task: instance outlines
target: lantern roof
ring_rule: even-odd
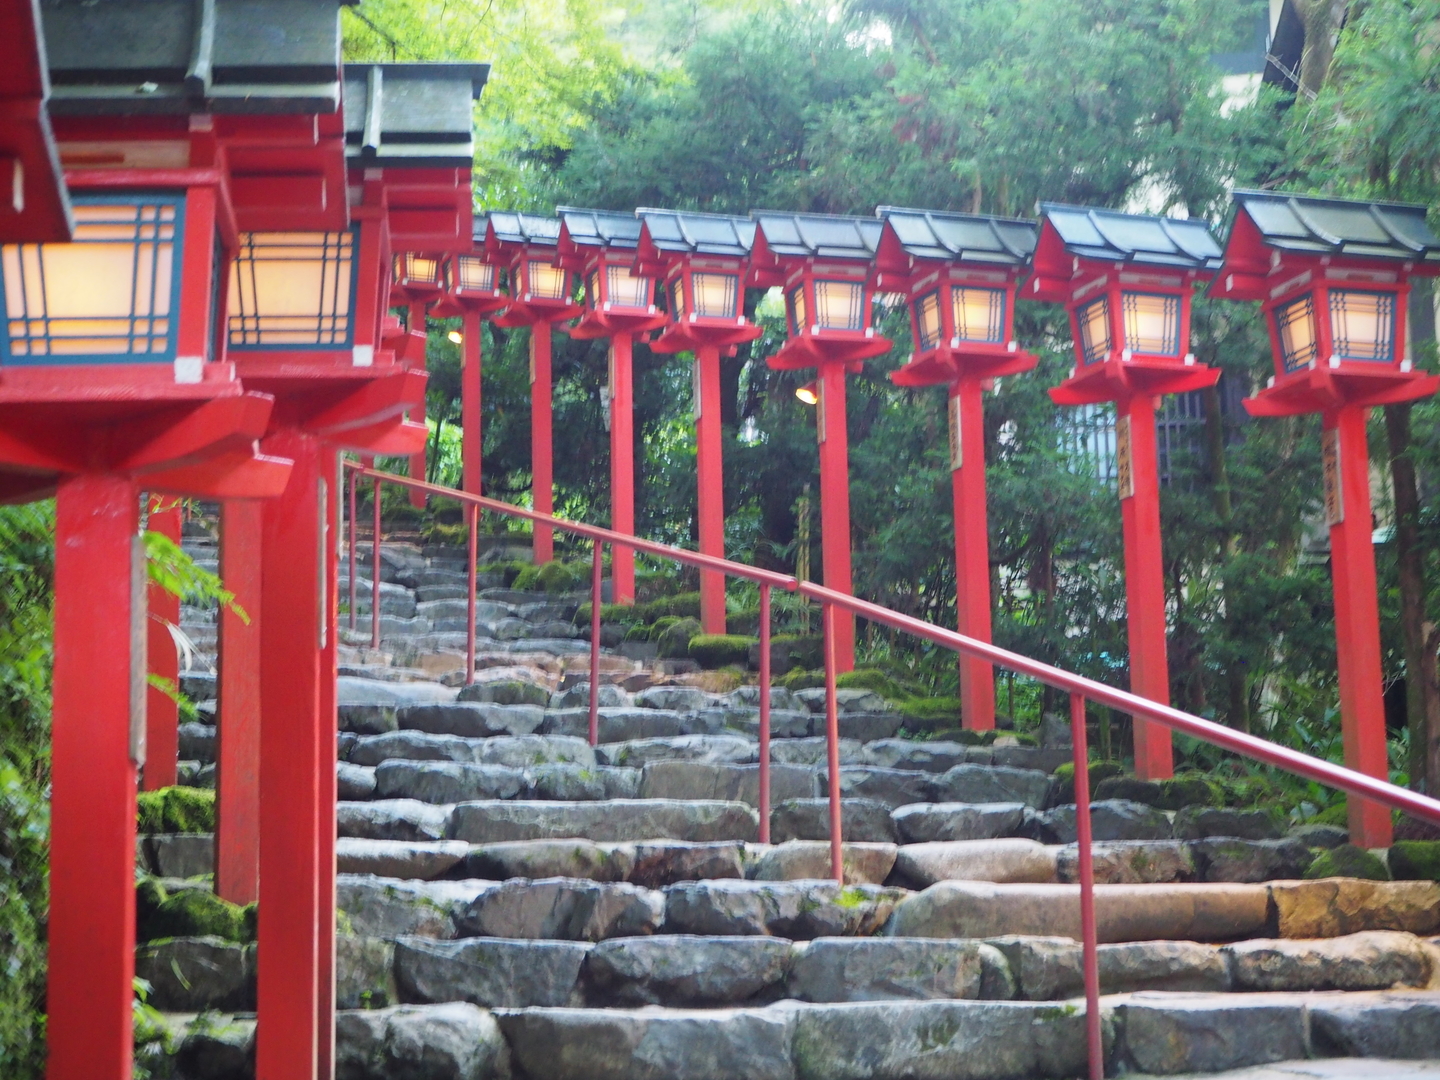
[[[640,243],[642,251],[648,249],[656,256],[663,252],[673,253],[744,257],[749,256],[754,243],[757,225],[754,219],[738,216],[648,208],[639,208],[634,212],[643,225]]]
[[[335,112],[340,104],[340,35],[337,7],[356,0],[94,0],[78,3],[63,0],[39,0],[52,92],[50,108],[52,115],[234,113]]]
[[[1237,190],[1232,194],[1237,213],[1250,219],[1266,247],[1299,254],[1332,255],[1424,262],[1440,264],[1440,241],[1426,222],[1426,207],[1418,205],[1348,200],[1270,192]]]
[[[498,245],[520,245],[540,247],[555,247],[558,243],[561,225],[559,218],[507,211],[491,211],[482,218],[476,218],[474,239],[477,245],[484,244],[487,252],[493,254]]]
[[[345,64],[344,87],[346,155],[352,166],[450,167],[469,168],[474,159],[473,102],[479,98],[488,78],[489,65],[476,63],[395,63],[387,64]]]
[[[883,270],[903,273],[913,260],[979,263],[1012,267],[1027,263],[1035,249],[1039,226],[1031,221],[990,216],[882,206],[875,211],[885,227],[877,252],[877,262]]]
[[[767,211],[757,210],[750,215],[757,225],[756,255],[762,250],[771,259],[806,257],[869,259],[874,257],[884,224],[876,218]]]
[[[1048,233],[1057,238],[1065,253],[1082,259],[1173,268],[1212,271],[1220,267],[1222,252],[1208,226],[1202,220],[1128,214],[1111,210],[1043,203],[1041,207],[1043,223],[1039,248],[1045,248]],[[1037,262],[1043,256],[1037,248]]]
[[[40,18],[32,2],[0,4],[0,143],[13,159],[4,170],[3,182],[12,188],[21,185],[18,211],[12,198],[9,206],[0,206],[0,242],[62,242],[71,239],[73,223],[67,189],[63,183],[55,142],[45,103],[51,91],[42,46]]]
[[[559,206],[556,211],[560,226],[557,242],[564,254],[569,254],[582,247],[633,249],[638,245],[642,223],[632,214],[611,211]]]

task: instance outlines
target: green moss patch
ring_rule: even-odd
[[[176,786],[140,793],[137,799],[138,822],[136,827],[141,834],[172,833],[202,833],[213,832],[215,827],[215,794],[213,790]]]
[[[231,941],[244,943],[254,939],[255,915],[250,910],[225,900],[204,889],[185,889],[166,896],[151,911],[138,930],[139,941],[151,941],[165,938],[213,935]]]
[[[691,638],[688,644],[689,656],[700,664],[702,668],[713,669],[734,665],[744,668],[747,663],[750,648],[758,643],[756,638],[738,635],[718,635],[700,634]]]
[[[1384,861],[1367,850],[1351,844],[1344,844],[1320,853],[1304,874],[1305,879],[1315,879],[1331,877],[1344,877],[1383,881],[1391,878]]]
[[[691,639],[701,635],[703,628],[698,620],[693,618],[680,618],[665,628],[655,640],[657,644],[659,656],[663,658],[687,658],[689,654],[689,646]]]
[[[1396,841],[1388,851],[1389,870],[1395,880],[1428,880],[1440,882],[1440,841]]]

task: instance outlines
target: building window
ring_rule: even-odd
[[[1392,362],[1394,358],[1394,294],[1348,290],[1330,290],[1329,297],[1334,355],[1340,358],[1376,362]]]
[[[1080,341],[1081,353],[1086,365],[1106,360],[1111,350],[1108,298],[1101,297],[1077,309],[1075,317]]]
[[[4,245],[0,253],[5,318],[4,361],[14,363],[45,363],[83,361],[172,360],[175,352],[175,325],[178,315],[184,201],[182,196],[147,195],[129,199],[112,196],[75,198],[73,242]]]
[[[355,287],[353,268],[355,235],[353,231],[323,233],[241,233],[239,252],[231,277],[228,311],[228,341],[233,348],[346,348],[353,342],[351,318]]]
[[[1180,297],[1125,291],[1122,295],[1122,308],[1125,325],[1126,348],[1135,353],[1177,357],[1179,351]]]
[[[962,287],[952,287],[952,307],[954,315],[955,337],[962,341],[1000,343],[1004,338],[1005,296],[1004,290]]]
[[[1308,294],[1274,309],[1276,329],[1279,338],[1285,371],[1289,374],[1314,362],[1317,355],[1317,343],[1313,301]]]

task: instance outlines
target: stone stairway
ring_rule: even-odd
[[[758,689],[716,692],[703,674],[678,675],[606,649],[598,747],[587,745],[588,647],[573,619],[580,598],[518,593],[482,581],[476,685],[463,687],[465,616],[463,565],[447,552],[387,544],[381,566],[381,650],[369,649],[369,580],[360,585],[361,632],[344,634],[339,714],[337,1075],[343,1078],[515,1076],[521,1080],[803,1080],[1070,1077],[1086,1070],[1074,810],[1056,768],[1070,760],[1069,749],[917,739],[875,693],[840,691],[845,885],[830,880],[823,692],[773,690],[771,844],[759,840]],[[1440,885],[1426,881],[1299,880],[1317,848],[1344,842],[1342,829],[1280,832],[1267,816],[1193,805],[1164,811],[1148,786],[1118,779],[1097,788],[1094,818],[1101,975],[1108,1070],[1169,1076],[1309,1058],[1440,1059]],[[141,946],[138,965],[176,1034],[178,1076],[222,1080],[253,1073],[253,947],[212,938],[175,938]],[[211,862],[210,836],[175,834],[143,838],[140,861],[172,889],[202,887]],[[182,729],[183,776],[202,786],[212,774],[215,728],[196,722]],[[213,616],[187,610],[187,632],[205,649]],[[204,698],[201,674],[185,684]],[[203,537],[186,542],[203,559]]]

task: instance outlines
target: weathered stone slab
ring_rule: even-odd
[[[585,839],[543,839],[492,843],[476,847],[454,840],[468,851],[464,864],[465,876],[502,881],[511,878],[582,878],[602,882],[627,880],[634,860],[632,849],[625,845],[601,845]]]
[[[732,707],[699,711],[695,716],[706,725],[706,730],[720,731],[728,729],[742,733],[751,739],[758,739],[759,731],[758,712],[749,709],[739,710]],[[776,743],[772,743],[772,749],[781,740],[801,739],[811,737],[817,725],[817,717],[803,709],[777,709],[771,711],[771,734]],[[823,730],[823,716],[818,722]],[[772,756],[772,761],[781,759]]]
[[[1073,751],[1067,748],[1055,748],[1024,746],[1024,745],[1012,746],[999,745],[991,748],[991,763],[996,766],[1052,773],[1062,765],[1069,763],[1073,760]]]
[[[745,1003],[781,983],[791,962],[791,942],[769,937],[667,936],[613,939],[596,945],[587,958],[586,972],[597,999],[611,1005],[710,1006]]]
[[[937,778],[935,798],[939,801],[965,803],[1007,803],[1020,802],[1040,810],[1047,804],[1052,781],[1048,774],[1034,770],[1023,770],[971,764],[957,765]]]
[[[566,763],[552,763],[524,769],[523,786],[519,797],[530,800],[565,801],[598,801],[608,798],[608,789],[605,776],[599,768]],[[637,770],[620,770],[606,769],[607,772],[635,773]]]
[[[195,760],[203,764],[212,763],[216,760],[215,749],[217,730],[215,725],[196,722],[191,722],[178,724],[178,758],[186,760]]]
[[[665,933],[732,936],[769,934],[800,941],[823,936],[852,936],[873,934],[884,924],[900,900],[909,894],[904,890],[868,885],[841,886],[831,881],[764,882],[728,880],[684,883],[666,887]]]
[[[455,806],[450,816],[450,837],[480,844],[508,841],[581,837],[598,841],[620,842],[653,839],[670,839],[695,841],[754,840],[759,824],[754,810],[742,803],[705,801],[683,802],[667,800],[616,800],[596,802],[476,801]]]
[[[400,728],[479,738],[501,735],[527,735],[536,733],[547,718],[545,711],[538,706],[524,705],[500,705],[484,702],[453,702],[447,704],[419,705],[398,709],[395,717]],[[577,734],[573,732],[556,732],[564,734]]]
[[[753,880],[770,881],[821,879],[831,877],[831,845],[825,841],[792,840],[763,849],[746,868],[745,876]],[[883,884],[895,866],[898,849],[894,844],[883,843],[843,842],[842,847],[842,870],[845,884]]]
[[[1152,990],[1195,992],[1224,992],[1232,989],[1226,957],[1217,946],[1187,941],[1162,940],[1099,945],[1097,956],[1102,992],[1108,994]],[[1017,993],[1030,1000],[1064,999],[1083,995],[1083,948],[1079,942],[1063,937],[1004,936],[987,940],[1004,954],[1017,983]]]
[[[838,729],[842,738],[850,738],[865,743],[895,737],[905,723],[905,717],[898,712],[878,711],[855,711],[842,713],[838,717]],[[810,729],[812,733],[824,733],[824,713],[812,714]]]
[[[548,703],[548,708],[554,710],[589,709],[590,683],[586,680],[574,684],[564,689],[551,694]],[[598,695],[599,699],[598,704],[601,708],[613,708],[617,707],[630,708],[634,706],[634,698],[621,687],[611,683],[601,682]]]
[[[1338,937],[1307,940],[1250,940],[1226,946],[1224,952],[1229,956],[1236,989],[1255,991],[1378,990],[1396,987],[1423,987],[1429,984],[1432,972],[1432,954],[1417,936],[1394,931],[1368,931]]]
[[[214,842],[212,834],[174,834],[144,835],[137,838],[138,861],[154,875],[169,878],[186,878],[214,873]]]
[[[374,769],[341,761],[337,763],[337,797],[343,800],[365,800],[373,797],[376,791],[377,783]]]
[[[255,1008],[255,946],[234,944],[218,937],[179,937],[139,946],[136,951],[135,976],[151,983],[149,1002],[155,1008],[167,1011],[250,1010]]]
[[[1305,1005],[1297,999],[1276,999],[1237,995],[1190,997],[1171,995],[1137,995],[1116,1006],[1124,1034],[1123,1057],[1135,1072],[1162,1074],[1189,1072],[1207,1073],[1307,1057]]]
[[[941,741],[925,742],[897,739],[881,739],[864,746],[862,760],[864,764],[885,768],[914,770],[937,773],[943,773],[956,766],[967,763],[966,748],[963,744]]]
[[[663,1010],[606,1010],[572,1009],[498,1011],[496,1018],[524,1075],[552,1080],[795,1080],[791,1059],[791,1012],[773,1007],[764,1009]]]
[[[412,799],[434,804],[447,804],[485,799],[509,799],[520,795],[526,787],[525,774],[520,770],[500,766],[453,762],[415,762],[389,759],[376,767],[376,796],[381,799]]]
[[[828,739],[822,737],[776,738],[771,743],[771,763],[777,763],[825,767],[828,760]],[[841,766],[867,764],[865,744],[856,739],[840,738],[837,748]]]
[[[1193,841],[1189,843],[1201,880],[1225,882],[1259,882],[1300,878],[1313,857],[1303,841],[1291,837],[1275,840],[1256,841],[1225,837],[1213,837]]]
[[[714,764],[749,764],[757,761],[758,743],[738,735],[686,735],[603,744],[596,751],[604,764],[641,768],[652,762],[668,761],[699,762]]]
[[[381,938],[367,937],[340,933],[335,938],[335,1004],[337,1009],[382,1008],[396,1004],[398,1000],[394,974],[394,943]]]
[[[495,679],[476,683],[462,688],[457,695],[457,701],[468,701],[487,702],[504,705],[536,705],[544,708],[550,705],[551,693],[548,687],[519,679]]]
[[[791,840],[830,840],[830,811],[828,798],[786,800],[777,804],[772,812],[771,829],[772,842],[781,843]],[[897,835],[890,811],[884,804],[869,799],[843,799],[841,805],[841,839],[859,842],[891,843],[896,841]]]
[[[519,735],[515,736],[497,736],[476,741],[474,760],[481,763],[520,768],[534,767],[547,764],[572,764],[593,769],[599,764],[596,753],[584,738],[560,735]]]
[[[903,842],[909,844],[933,841],[971,841],[1013,836],[1021,824],[1026,808],[1023,802],[966,803],[962,802],[917,803],[897,808],[893,814],[894,823]]]
[[[1057,935],[1080,939],[1079,886],[1055,884],[999,884],[953,881],[940,882],[900,903],[886,932],[894,936],[990,938],[1014,934],[1034,936]],[[1229,941],[1256,935],[1266,928],[1268,912],[1267,889],[1260,885],[1178,883],[1161,886],[1129,885],[1097,885],[1094,893],[1100,942],[1159,940]]]
[[[759,765],[714,764],[696,761],[653,761],[643,767],[638,796],[643,799],[703,799],[742,802],[752,806],[759,806]],[[770,776],[772,805],[794,799],[814,798],[819,792],[815,770],[805,766],[771,765]]]
[[[1188,806],[1177,811],[1174,821],[1174,834],[1177,838],[1190,839],[1217,836],[1226,836],[1252,840],[1278,839],[1284,832],[1266,811],[1245,811],[1223,808]]]
[[[338,836],[378,840],[425,841],[444,839],[452,808],[409,799],[395,799],[369,802],[340,802],[337,806]]]
[[[386,760],[397,759],[417,761],[441,761],[476,762],[477,741],[454,735],[435,734],[417,730],[397,730],[377,735],[362,736],[356,739],[349,750],[348,759],[351,763],[364,766],[377,766]]]
[[[336,906],[345,914],[350,932],[363,936],[393,938],[404,935],[418,935],[430,937],[452,937],[454,932],[452,915],[457,905],[470,900],[484,890],[496,887],[490,882],[427,882],[370,875],[338,874],[337,879]]]
[[[487,937],[440,941],[422,937],[403,937],[395,942],[395,978],[402,1000],[411,1003],[434,1003],[464,1001],[486,1007],[555,1007],[582,1003],[578,985],[581,968],[591,945],[582,942],[515,940]]]
[[[795,1029],[793,1052],[798,1080],[981,1080],[1082,1075],[1086,1062],[1085,1018],[1081,1013],[1020,1002],[929,1001],[921,1002],[864,1002],[794,1007]]]
[[[665,902],[661,893],[624,883],[600,883],[582,879],[554,878],[537,880],[511,879],[481,894],[456,916],[456,926],[462,936],[589,941],[654,933],[664,916]]]
[[[732,707],[758,710],[760,702],[760,689],[758,685],[740,686],[725,697],[726,704]],[[808,709],[786,687],[772,686],[769,692],[771,710],[782,710]]]
[[[898,807],[930,801],[935,794],[933,774],[920,771],[869,766],[853,766],[840,768],[840,787],[843,798],[865,798],[881,803],[893,811]],[[826,790],[828,783],[828,768],[819,775],[821,790]]]
[[[1400,1059],[1433,1059],[1440,1044],[1440,994],[1404,992],[1316,997],[1308,1003],[1312,1042],[1317,1054]]]
[[[1131,841],[1105,841],[1092,844],[1094,882],[1109,884],[1159,883],[1196,880],[1198,875],[1191,847],[1182,841],[1164,840],[1135,840]],[[1078,846],[1071,844],[1059,849],[1057,861],[1057,876],[1062,883],[1079,881]]]
[[[737,842],[691,843],[678,841],[652,842],[629,845],[633,864],[627,879],[633,883],[654,890],[677,882],[710,879],[737,879],[743,877],[742,845]]]
[[[366,839],[346,837],[336,841],[337,869],[339,873],[376,875],[383,877],[411,878],[429,880],[441,877],[464,860],[470,851],[470,845],[457,841],[434,841],[414,842]]]
[[[1095,841],[1153,840],[1171,838],[1171,824],[1165,813],[1145,804],[1123,800],[1104,800],[1091,803],[1092,836]],[[1049,843],[1072,844],[1076,842],[1076,808],[1074,804],[1067,804],[1050,809],[1037,817],[1042,839]]]
[[[696,687],[682,686],[651,686],[636,695],[634,700],[637,707],[682,712],[692,712],[709,707],[715,703],[715,699],[704,691]]]
[[[598,718],[599,742],[614,743],[644,739],[679,736],[690,732],[682,714],[665,710],[628,707],[601,707]],[[589,721],[588,707],[546,711],[542,733],[587,737]]]
[[[841,714],[887,712],[890,708],[889,703],[879,694],[872,690],[856,688],[841,688],[836,691],[836,700],[837,712]],[[826,691],[822,686],[793,692],[793,696],[813,712],[823,714],[826,709]]]
[[[1000,838],[985,840],[959,841],[939,841],[905,845],[899,848],[895,867],[898,877],[913,888],[922,889],[944,880],[970,880],[996,882],[1052,882],[1056,880],[1056,850],[1034,841],[1017,838]]]
[[[1311,881],[1275,882],[1268,887],[1276,908],[1280,936],[1287,938],[1335,937],[1367,930],[1396,930],[1425,935],[1440,929],[1440,883],[1418,881],[1382,882],[1346,878],[1328,878]]]
[[[834,1002],[890,1000],[971,999],[980,997],[982,972],[981,944],[973,941],[942,941],[927,939],[873,938],[820,938],[799,947],[786,984],[787,995],[807,1002]]]
[[[510,1076],[509,1048],[492,1014],[474,1005],[459,1002],[426,1006],[401,1006],[380,1010],[341,1011],[336,1015],[335,1074],[348,1080],[443,1080],[501,1080]]]

